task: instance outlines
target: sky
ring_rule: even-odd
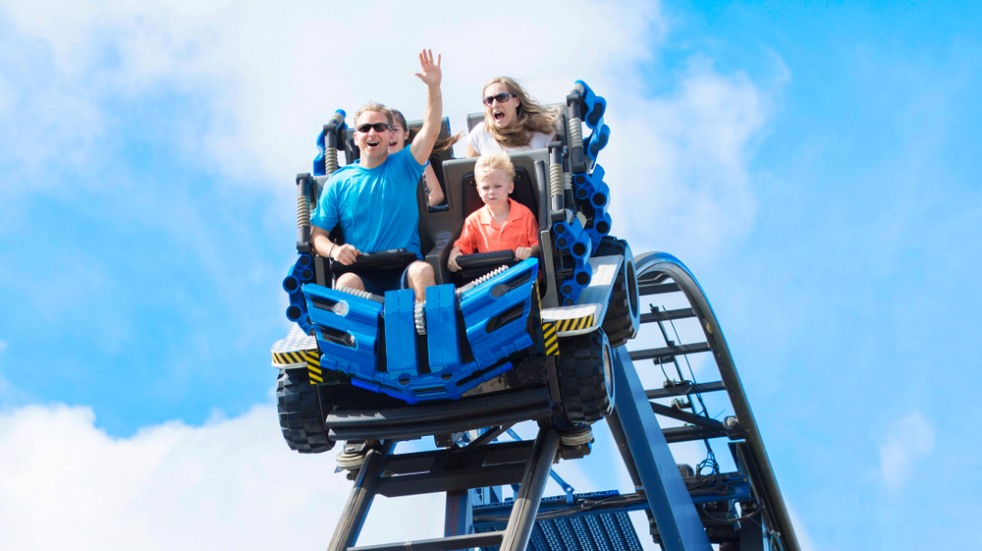
[[[480,86],[493,75],[513,75],[541,102],[559,102],[581,78],[607,99],[611,142],[600,156],[610,185],[613,232],[629,241],[635,253],[666,250],[683,260],[702,282],[725,332],[802,544],[808,550],[969,548],[982,485],[977,419],[982,418],[977,276],[982,266],[982,164],[977,153],[982,116],[982,8],[969,2],[756,3],[624,1],[502,2],[471,7],[456,2],[343,4],[329,2],[250,3],[0,0],[0,502],[0,549],[323,549],[349,487],[329,455],[302,456],[287,449],[277,426],[269,346],[289,330],[281,281],[295,257],[294,176],[311,170],[316,135],[331,113],[375,99],[420,118],[426,91],[415,77],[421,47],[442,53],[444,108],[454,130],[464,128],[466,113],[480,111]],[[415,505],[382,500],[359,543],[392,541],[384,533],[421,526],[438,533],[443,502],[430,495]],[[613,458],[601,437],[590,459],[561,465],[560,473],[585,492]]]

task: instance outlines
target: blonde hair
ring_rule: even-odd
[[[517,147],[529,145],[533,133],[542,133],[554,136],[556,131],[557,114],[532,100],[527,91],[515,80],[506,76],[499,76],[489,80],[482,89],[482,94],[491,84],[499,83],[505,86],[509,92],[515,95],[519,102],[516,112],[516,124],[505,128],[497,128],[489,111],[485,111],[485,127],[498,143],[505,147]]]
[[[357,121],[362,114],[366,112],[378,112],[384,114],[387,119],[387,123],[391,128],[393,125],[393,116],[391,110],[381,103],[375,102],[369,102],[361,107],[356,113],[354,119],[354,124],[357,125]]]
[[[493,170],[501,170],[505,172],[509,180],[513,181],[516,173],[514,166],[507,154],[501,151],[482,155],[478,158],[475,164],[475,184],[477,184],[485,178]]]

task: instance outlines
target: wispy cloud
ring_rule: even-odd
[[[637,254],[653,248],[706,259],[752,224],[755,203],[748,178],[753,139],[768,121],[768,92],[743,75],[718,72],[710,61],[696,57],[656,95],[644,81],[669,30],[657,4],[574,2],[559,12],[549,6],[522,5],[523,18],[507,17],[509,32],[524,39],[497,42],[493,48],[472,35],[491,24],[484,10],[446,1],[425,11],[398,4],[330,10],[314,3],[289,9],[259,6],[244,12],[220,1],[187,6],[78,3],[64,9],[1,1],[8,47],[0,56],[6,106],[16,117],[0,129],[0,140],[24,151],[0,150],[0,234],[20,237],[0,254],[0,286],[9,291],[10,307],[34,316],[9,330],[19,338],[37,338],[23,328],[36,324],[75,339],[74,355],[96,363],[135,357],[147,349],[159,350],[163,334],[175,350],[191,342],[226,343],[232,334],[250,342],[270,341],[285,322],[275,301],[282,268],[289,263],[295,173],[310,170],[315,133],[334,108],[354,110],[370,98],[402,108],[410,118],[420,116],[426,91],[415,76],[417,48],[427,46],[443,53],[445,112],[459,130],[467,113],[480,110],[480,86],[491,76],[506,74],[519,78],[540,102],[562,101],[576,79],[584,79],[609,100],[610,147],[601,156],[613,194],[614,233],[631,241]],[[70,260],[46,281],[54,292],[41,293],[13,267],[44,265],[40,253],[49,243],[66,244]],[[77,384],[100,388],[112,374],[78,360],[73,367],[55,367]],[[360,20],[371,9],[374,40],[364,41],[364,28],[345,23]],[[208,370],[198,369],[176,390],[187,393]],[[56,398],[70,402],[82,391],[67,385]],[[164,367],[154,374],[167,381],[175,368]],[[356,56],[331,48],[351,44]],[[222,363],[245,363],[235,356],[222,356]]]
[[[352,483],[334,469],[334,452],[303,456],[289,450],[280,436],[274,407],[258,406],[239,418],[228,418],[217,412],[206,426],[192,427],[178,422],[146,427],[131,438],[114,438],[95,427],[95,415],[90,409],[54,405],[35,405],[0,413],[0,548],[100,550],[147,549],[308,549],[325,547],[338,520]],[[435,537],[442,533],[444,495],[433,494],[410,498],[376,499],[359,543],[363,545]],[[626,493],[635,491],[604,425],[596,425],[598,442],[592,454],[580,460],[559,462],[557,470],[579,493],[617,488]],[[640,537],[646,540],[647,522],[643,515],[636,519]],[[546,495],[560,495],[563,491],[550,480]],[[517,427],[526,438],[534,436],[534,426]],[[60,530],[45,529],[55,523]]]
[[[915,466],[919,461],[931,455],[935,444],[935,429],[921,411],[915,410],[894,422],[889,428],[879,447],[880,457],[880,473],[884,484],[891,490],[901,490],[914,471]]]
[[[688,253],[706,259],[713,257],[726,244],[745,235],[751,227],[756,211],[749,166],[759,134],[773,113],[771,94],[777,90],[763,89],[743,74],[726,75],[716,71],[708,59],[694,58],[686,71],[679,76],[675,88],[665,96],[649,97],[615,92],[611,118],[611,167],[612,209],[616,226],[635,238],[632,242],[635,251],[654,249]]]
[[[40,66],[21,66],[23,81],[40,83],[39,69],[48,81],[48,98],[37,98],[26,88],[15,88],[13,101],[25,115],[16,126],[35,129],[19,142],[34,154],[23,163],[26,173],[72,151],[82,165],[97,156],[115,123],[111,110],[120,100],[155,103],[170,97],[184,98],[175,118],[146,131],[168,136],[190,161],[224,177],[222,185],[250,185],[269,181],[285,192],[292,174],[308,170],[314,151],[311,140],[333,108],[353,110],[370,98],[400,107],[411,116],[420,116],[425,92],[414,76],[416,48],[426,45],[444,53],[444,110],[459,130],[468,112],[479,111],[479,86],[491,76],[507,74],[520,78],[540,101],[562,101],[575,79],[583,78],[611,100],[608,119],[613,131],[607,166],[612,186],[618,190],[612,208],[620,217],[614,228],[622,235],[651,233],[652,220],[700,221],[682,236],[659,230],[663,244],[716,248],[720,242],[745,231],[754,214],[754,202],[747,185],[748,143],[768,119],[765,94],[745,76],[720,74],[708,60],[696,59],[665,98],[645,93],[644,76],[669,28],[655,3],[637,2],[604,5],[579,0],[559,12],[546,5],[522,4],[522,18],[508,18],[509,32],[523,40],[498,41],[493,48],[473,37],[473,30],[488,25],[485,12],[446,2],[423,11],[392,2],[385,11],[373,6],[374,40],[366,45],[361,28],[341,22],[359,19],[366,8],[340,8],[327,13],[319,3],[293,9],[258,6],[244,13],[222,2],[203,3],[193,8],[79,3],[52,20],[48,9],[13,4],[6,8],[20,46],[36,53]],[[433,13],[440,13],[439,34],[418,31],[432,43],[404,40],[410,29],[434,29]],[[642,215],[621,207],[642,198],[652,206]],[[341,55],[331,44],[355,45],[356,55]]]
[[[289,450],[280,436],[273,407],[258,407],[241,417],[216,421],[202,427],[190,427],[177,422],[146,428],[131,438],[114,439],[94,427],[95,416],[90,409],[53,406],[32,406],[0,414],[0,547],[7,549],[247,549],[323,548],[327,544],[352,483],[334,472],[333,453],[305,457]],[[400,538],[436,537],[442,528],[442,495],[426,496],[409,508],[402,502],[378,499],[360,543],[379,543]]]

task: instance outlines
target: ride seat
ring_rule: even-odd
[[[533,213],[537,222],[541,219],[540,206],[542,200],[539,195],[537,187],[533,181],[534,177],[526,167],[515,166],[514,190],[510,197],[517,202],[523,204]],[[476,178],[472,165],[469,173],[464,176],[462,183],[463,210],[464,218],[482,207],[483,203],[476,189]]]
[[[540,149],[509,154],[515,169],[514,190],[511,197],[531,210],[537,221],[540,232],[548,228],[549,222],[548,182],[547,177],[548,150]],[[447,244],[440,253],[440,270],[446,270],[446,263],[452,244],[460,235],[463,223],[467,216],[484,206],[476,190],[474,169],[477,157],[454,159],[444,164],[445,180],[448,184],[448,197],[454,217],[452,232]],[[536,161],[542,161],[543,165],[540,171],[536,169]],[[449,274],[445,274],[447,281],[451,280]]]

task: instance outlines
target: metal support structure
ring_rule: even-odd
[[[513,507],[499,551],[523,551],[529,540],[546,483],[549,477],[549,472],[557,454],[560,440],[559,435],[555,428],[550,427],[541,429],[535,442],[531,459],[521,484],[521,488],[514,501]]]
[[[507,395],[496,405],[467,401],[395,409],[372,416],[328,416],[333,438],[376,433],[381,428],[390,436],[366,455],[328,550],[333,551],[447,550],[480,547],[508,551],[565,549],[575,545],[585,549],[641,549],[627,513],[642,510],[648,514],[654,539],[665,551],[705,551],[720,543],[742,551],[762,551],[768,545],[788,551],[800,550],[757,426],[721,330],[705,295],[686,267],[668,254],[648,254],[635,258],[640,289],[657,294],[682,292],[691,307],[656,311],[642,317],[642,323],[657,323],[666,346],[630,352],[625,345],[613,350],[612,369],[617,396],[613,412],[606,420],[637,492],[623,496],[614,491],[577,495],[558,477],[567,495],[543,499],[543,492],[561,448],[558,430],[543,413],[553,400],[545,400],[547,388],[538,387]],[[446,492],[445,526],[442,537],[359,547],[354,547],[375,494],[392,497]],[[711,440],[726,438],[738,471],[720,474],[714,460],[711,472],[682,473],[670,447],[671,443],[704,440],[712,458]],[[465,446],[396,455],[392,453],[396,441],[429,433],[448,434],[477,424],[488,429]],[[645,389],[634,362],[653,359],[658,365],[675,364],[676,375],[668,377],[663,388]],[[719,380],[696,382],[694,374],[683,375],[678,367],[692,355],[710,353],[719,371]],[[534,411],[540,424],[536,440],[494,441],[506,431],[519,438],[509,426]],[[707,392],[728,398],[733,413],[720,422],[694,406]],[[700,325],[704,341],[684,344],[665,327],[683,319]],[[515,490],[515,500],[503,500],[493,491],[511,485]],[[674,425],[661,428],[661,418]],[[672,399],[672,405],[654,401]]]
[[[698,282],[686,266],[672,255],[665,253],[646,253],[635,258],[635,264],[640,273],[658,273],[661,282],[667,276],[685,296],[700,322],[720,373],[721,381],[726,390],[732,407],[743,433],[752,460],[748,461],[756,471],[753,478],[755,490],[766,506],[764,513],[768,518],[770,528],[778,533],[784,548],[793,551],[800,549],[791,521],[750,405],[721,328],[709,301]],[[664,284],[638,283],[641,288],[652,288]]]
[[[391,455],[394,441],[386,441],[378,448],[370,449],[358,474],[329,547],[329,551],[433,550],[459,549],[480,546],[496,546],[503,551],[523,551],[528,544],[552,465],[557,457],[560,441],[556,427],[542,426],[534,442],[486,443],[476,446],[431,452]],[[446,491],[447,495],[444,537],[361,547],[354,547],[375,494],[393,497]],[[517,494],[512,504],[508,523],[503,530],[474,533],[472,499],[475,488],[520,482]]]
[[[663,434],[651,409],[642,384],[635,370],[629,353],[624,346],[614,350],[613,359],[615,382],[618,393],[613,415],[624,430],[622,434],[629,434],[627,445],[665,549],[669,551],[703,551],[711,549],[710,542]]]
[[[367,453],[354,485],[343,510],[340,519],[328,548],[329,551],[345,551],[354,544],[358,537],[366,519],[378,485],[386,459],[394,447],[394,442],[388,440],[378,449],[370,449]]]
[[[444,533],[444,537],[450,537],[467,534],[473,532],[473,500],[471,495],[472,489],[448,491],[446,495],[445,524]]]

